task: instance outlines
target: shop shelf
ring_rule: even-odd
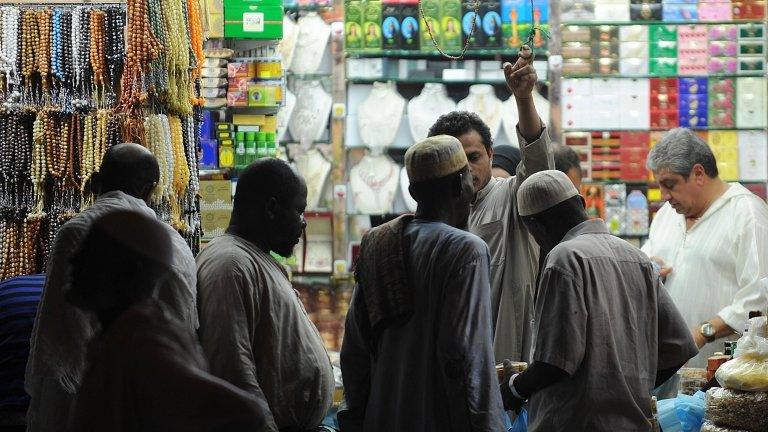
[[[616,26],[645,25],[716,25],[739,24],[761,24],[766,22],[759,20],[730,20],[726,21],[624,21],[620,22],[616,21],[572,21],[561,23],[561,26],[607,26],[605,25]]]
[[[355,78],[347,80],[350,84],[372,84],[375,82],[380,82],[389,81],[404,84],[414,84],[437,83],[441,83],[447,85],[471,85],[478,84],[501,85],[506,85],[505,81],[501,80],[484,80],[480,79],[472,80],[447,80],[436,77],[414,78],[383,77],[374,79],[373,78],[359,79]],[[549,84],[549,82],[545,80],[539,80],[540,83]]]
[[[680,75],[676,74],[672,75],[633,74],[632,75],[626,74],[563,74],[562,78],[566,79],[583,78],[620,78],[631,79],[654,78],[729,78],[752,77],[766,77],[766,73],[754,73],[750,74],[719,74],[697,75]]]
[[[351,58],[422,58],[429,59],[440,58],[443,56],[437,51],[396,50],[381,50],[379,51],[355,51],[347,52],[347,56]],[[465,58],[472,59],[483,58],[512,57],[518,55],[518,49],[514,48],[502,48],[500,49],[474,50],[468,50],[465,54]],[[534,53],[536,59],[542,59],[547,57],[547,51],[535,50]],[[447,54],[456,56],[460,54],[460,51],[452,51]]]

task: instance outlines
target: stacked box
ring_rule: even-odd
[[[663,14],[663,21],[668,22],[689,22],[698,20],[698,0],[662,0]]]
[[[707,75],[708,54],[707,51],[708,38],[707,27],[704,25],[697,25],[693,26],[678,26],[678,73],[683,76],[700,75]]]
[[[710,128],[719,129],[731,129],[736,127],[736,107],[737,103],[736,80],[732,78],[709,78],[708,101],[708,111],[709,119],[708,124]]]
[[[278,40],[283,38],[283,19],[284,13],[282,2],[278,0],[224,0],[224,36],[228,38],[269,40]]]
[[[708,143],[713,152],[716,159],[720,178],[726,181],[739,181],[739,158],[738,135],[736,131],[710,131],[708,135]]]
[[[752,23],[748,24],[739,25],[738,38],[738,72],[741,74],[764,74],[766,71],[766,24],[762,23]]]
[[[708,82],[707,78],[679,78],[679,98],[678,102],[679,114],[679,126],[694,129],[703,129],[707,127],[708,123]]]
[[[717,74],[733,74],[737,73],[738,65],[738,27],[735,25],[711,25],[708,29],[708,51],[709,55],[708,72],[710,75]]]
[[[622,26],[620,29],[620,59],[619,70],[621,75],[643,75],[648,74],[649,37],[648,26],[642,25],[635,25],[633,26]]]
[[[345,3],[345,49],[349,51],[356,51],[361,50],[364,46],[363,15],[363,2],[360,0],[347,0]],[[379,34],[381,34],[381,30],[379,30]]]
[[[732,20],[732,6],[730,0],[700,0],[698,8],[699,21],[728,21]]]
[[[619,27],[606,25],[592,28],[592,49],[591,58],[595,59],[592,68],[595,73],[602,75],[611,75],[619,73],[619,55],[620,51],[619,34]]]
[[[679,126],[678,113],[678,80],[675,78],[652,78],[650,85],[651,89],[650,94],[650,126],[654,129],[670,129]]]
[[[595,0],[595,20],[603,22],[625,22],[630,21],[629,2],[628,0]]]
[[[363,44],[363,48],[366,50],[380,50],[382,47],[381,26],[382,14],[382,5],[380,0],[366,0],[363,4],[363,25],[362,29],[365,33]]]
[[[648,172],[646,167],[647,157],[649,150],[650,137],[648,132],[621,132],[621,179],[629,181],[645,181],[648,177]]]
[[[661,0],[631,0],[630,9],[630,17],[632,21],[661,21],[663,17],[663,8]]]
[[[655,76],[676,76],[678,67],[677,50],[678,37],[677,36],[677,27],[670,25],[651,25],[649,28],[649,74]]]
[[[737,128],[764,128],[768,127],[768,119],[766,119],[766,112],[768,112],[768,83],[766,77],[739,77],[737,80]]]

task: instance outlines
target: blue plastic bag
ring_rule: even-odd
[[[528,416],[526,409],[522,409],[520,413],[517,417],[512,425],[512,427],[508,429],[508,432],[527,432]]]

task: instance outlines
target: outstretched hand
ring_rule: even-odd
[[[533,52],[529,46],[524,45],[521,49],[517,60],[514,65],[512,63],[506,62],[503,66],[506,82],[509,88],[517,99],[522,99],[531,98],[531,96],[538,78],[535,70],[533,66]]]

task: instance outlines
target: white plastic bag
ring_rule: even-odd
[[[734,359],[723,364],[716,372],[717,381],[725,388],[757,392],[768,392],[768,340],[764,336],[768,319],[764,317],[756,317],[749,320],[749,330],[737,343],[737,349],[734,355]]]

